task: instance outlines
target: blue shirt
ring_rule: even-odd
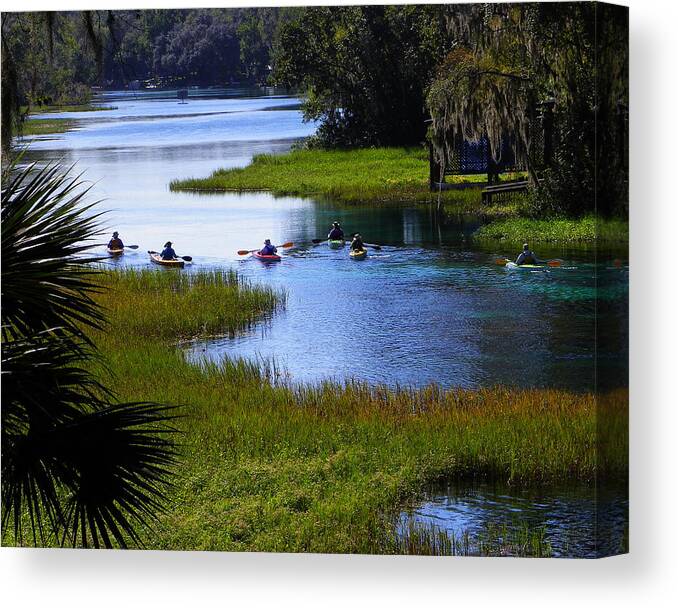
[[[277,248],[271,244],[267,244],[261,249],[259,253],[262,255],[272,255],[276,253],[277,252]]]
[[[161,258],[164,260],[172,260],[176,258],[177,257],[175,252],[173,248],[171,247],[166,247],[161,253]]]

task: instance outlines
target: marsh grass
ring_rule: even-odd
[[[76,120],[68,118],[57,118],[31,119],[30,116],[21,124],[20,136],[34,136],[63,133],[74,128],[77,122]],[[117,109],[113,106],[94,106],[90,104],[81,104],[77,105],[47,106],[35,106],[30,108],[30,115],[69,112],[89,112],[110,110]],[[27,108],[23,107],[21,111],[25,112]]]
[[[113,327],[124,327],[125,336],[159,341],[176,341],[218,335],[233,335],[272,314],[285,304],[286,295],[282,292],[265,287],[252,288],[234,272],[218,270],[188,273],[147,270],[128,270],[117,272],[102,273],[101,284],[108,294],[117,294],[102,301]]]
[[[285,154],[257,154],[248,167],[217,170],[207,177],[172,181],[169,189],[208,192],[267,190],[276,195],[289,195],[322,197],[345,203],[436,202],[439,194],[428,190],[428,152],[422,148],[372,148],[347,150],[294,150]],[[485,175],[447,177],[449,183],[472,185],[477,184],[477,188],[442,191],[441,201],[458,211],[482,212],[479,189],[487,179]]]
[[[596,449],[599,407],[593,395],[551,390],[517,390],[499,387],[476,390],[442,390],[439,386],[394,390],[353,381],[296,384],[280,380],[275,364],[234,360],[193,365],[176,345],[180,339],[237,333],[284,306],[284,294],[244,282],[233,272],[176,273],[131,270],[101,274],[103,291],[95,297],[108,310],[109,328],[93,334],[105,361],[94,366],[123,400],[149,400],[182,405],[179,420],[181,461],[170,494],[170,507],[151,530],[138,530],[147,549],[311,552],[515,555],[542,554],[546,545],[535,540],[538,531],[527,531],[520,537],[490,531],[482,537],[446,541],[433,531],[412,530],[403,536],[396,532],[402,505],[414,503],[431,483],[452,479],[489,479],[516,485],[567,481],[591,482],[595,479],[622,478],[627,474],[627,391],[610,392],[604,402],[607,436],[605,450]]]
[[[424,525],[410,520],[407,527],[398,534],[394,541],[394,553],[413,555],[442,556],[526,557],[551,557],[553,553],[552,548],[545,535],[545,531],[542,527],[532,530],[525,526],[513,527],[506,525],[488,525],[479,533],[474,535],[464,532],[458,535],[442,530],[434,525]]]
[[[63,133],[75,127],[76,121],[69,119],[45,119],[33,120],[29,119],[22,124],[20,135],[23,136],[32,136]]]
[[[578,219],[551,219],[543,220],[520,217],[498,219],[478,229],[474,234],[475,239],[481,241],[501,241],[517,244],[527,241],[536,242],[580,243],[588,242],[622,243],[628,243],[629,227],[628,222],[618,219],[607,219],[594,216],[588,216]]]
[[[54,105],[32,106],[30,108],[30,115],[39,114],[51,113],[72,112],[81,112],[102,111],[118,109],[116,106],[96,106],[89,103],[84,104],[74,104]],[[21,106],[21,113],[25,113],[29,109],[25,106]]]

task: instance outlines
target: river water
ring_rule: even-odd
[[[532,531],[542,530],[553,557],[592,558],[615,555],[628,543],[628,511],[627,488],[623,486],[591,487],[569,485],[539,488],[515,488],[487,483],[441,485],[430,489],[422,503],[402,512],[398,526],[400,534],[405,534],[412,525],[443,531],[458,541],[468,534],[471,539],[482,538],[492,526],[515,533],[526,528]]]
[[[303,122],[298,99],[267,90],[224,89],[192,92],[187,104],[178,103],[174,92],[108,93],[97,101],[115,110],[54,115],[77,119],[77,129],[63,134],[32,139],[26,158],[39,161],[59,159],[74,164],[92,184],[91,198],[102,199],[108,231],[118,230],[125,242],[141,248],[109,263],[113,266],[151,267],[146,252],[172,240],[179,255],[192,255],[195,262],[184,270],[190,272],[205,268],[234,268],[251,281],[276,286],[288,292],[287,308],[267,323],[234,337],[192,343],[185,348],[193,359],[231,357],[275,359],[293,381],[354,377],[377,384],[419,386],[434,382],[447,386],[475,387],[500,384],[528,387],[548,386],[580,391],[628,385],[628,261],[625,251],[596,251],[591,248],[539,248],[538,255],[566,259],[564,267],[545,270],[508,270],[493,263],[496,256],[515,256],[516,250],[473,243],[469,236],[480,223],[472,218],[440,218],[425,206],[344,206],[332,202],[258,193],[209,195],[168,191],[172,179],[206,176],[219,167],[245,166],[257,152],[282,153],[315,130],[315,124]],[[312,245],[310,240],[324,236],[333,220],[340,221],[348,232],[361,232],[367,241],[384,245],[361,262],[349,260],[347,251]],[[266,239],[295,242],[279,264],[264,264],[252,258],[240,258],[235,251],[257,247]],[[456,512],[452,520],[460,522],[458,493],[434,495],[423,510]],[[477,521],[485,519],[487,510],[476,510]],[[481,489],[490,503],[495,490]],[[468,503],[463,509],[467,515],[475,511]]]
[[[100,103],[117,107],[109,111],[62,114],[79,120],[77,130],[32,141],[28,158],[61,159],[78,167],[93,184],[92,197],[103,199],[108,228],[118,230],[126,243],[140,245],[140,251],[126,254],[119,264],[149,267],[146,249],[159,249],[166,240],[173,240],[178,254],[194,256],[193,270],[209,267],[236,268],[251,280],[277,286],[288,292],[288,307],[269,323],[235,337],[214,340],[189,346],[192,356],[274,358],[293,380],[304,381],[352,376],[374,383],[419,385],[435,382],[448,386],[474,387],[497,384],[592,390],[596,376],[600,387],[624,385],[627,371],[628,274],[624,258],[620,269],[611,262],[624,252],[595,252],[590,249],[539,249],[538,254],[566,258],[566,267],[541,271],[509,271],[493,263],[495,257],[517,253],[498,246],[477,246],[468,237],[478,223],[465,217],[440,219],[425,206],[350,206],[293,197],[276,198],[267,193],[203,195],[168,191],[171,179],[207,175],[218,167],[246,166],[254,153],[287,151],[293,142],[313,133],[315,125],[302,122],[298,99],[261,89],[192,91],[187,104],[178,103],[171,93],[109,93]],[[346,250],[330,250],[326,245],[312,246],[311,239],[324,236],[333,220],[385,247],[362,262],[350,261]],[[237,249],[258,247],[265,238],[296,243],[279,265],[264,265],[251,258],[238,258]],[[596,369],[592,336],[596,322],[601,330]]]

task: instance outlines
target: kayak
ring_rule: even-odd
[[[367,249],[362,249],[364,250],[351,250],[349,256],[350,254],[351,259],[356,260],[362,260],[366,258],[367,254]]]
[[[281,261],[281,256],[275,254],[269,255],[264,255],[257,251],[253,253],[253,256],[258,259],[265,262],[274,262]]]
[[[329,239],[328,242],[328,246],[333,249],[338,249],[344,246],[346,241],[342,240],[335,240]]]
[[[115,249],[107,248],[107,253],[111,256],[118,256],[124,254],[124,249]]]
[[[507,262],[505,267],[512,269],[539,269],[548,268],[548,266],[544,264],[538,265],[530,264],[526,264],[518,265],[514,262]]]
[[[150,258],[153,263],[163,266],[170,267],[183,268],[185,263],[182,259],[167,260],[163,260],[159,254],[155,253],[154,254],[150,254]]]

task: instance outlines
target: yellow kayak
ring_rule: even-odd
[[[182,259],[166,260],[162,259],[160,255],[156,253],[151,253],[150,258],[153,263],[163,266],[170,267],[183,268],[185,263]]]
[[[367,255],[367,250],[365,249],[361,249],[363,250],[351,250],[349,256],[350,254],[351,259],[356,260],[361,260],[365,259]]]

